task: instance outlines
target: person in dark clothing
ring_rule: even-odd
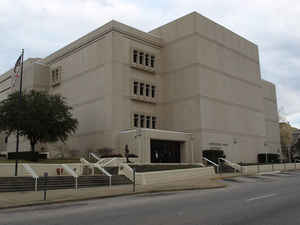
[[[125,145],[125,151],[126,163],[131,163],[129,160],[129,152],[128,145]]]

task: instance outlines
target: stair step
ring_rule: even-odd
[[[35,180],[31,177],[0,177],[0,192],[6,192],[27,191],[31,191],[35,190]],[[53,177],[47,177],[47,190],[64,189],[74,189],[75,185],[75,181],[74,177],[68,176],[57,176]],[[78,179],[78,188],[82,188],[102,186],[109,186],[109,178],[105,175],[98,175],[96,176],[80,176]],[[112,185],[117,185],[128,184],[132,183],[128,178],[122,175],[113,175],[111,178]],[[45,178],[41,176],[38,180],[38,190],[45,190],[45,184],[44,186]]]

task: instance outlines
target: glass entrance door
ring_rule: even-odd
[[[180,146],[181,142],[174,141],[160,140],[151,140],[151,163],[180,163]]]

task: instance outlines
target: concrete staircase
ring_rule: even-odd
[[[33,178],[29,177],[0,177],[0,192],[5,192],[28,191],[35,191],[35,182]],[[66,189],[71,189],[75,188],[75,181],[73,177],[69,176],[51,176],[53,177],[48,177],[47,182],[47,190]],[[94,187],[101,186],[109,186],[109,177],[105,176],[79,176],[78,179],[78,188]],[[128,178],[122,175],[113,175],[111,178],[112,185],[121,185],[128,184],[132,183]],[[38,190],[44,190],[45,186],[45,178],[41,176],[38,180]]]
[[[0,177],[0,192],[7,192],[26,191],[31,191],[35,189],[35,182],[33,178],[29,177]]]
[[[230,166],[226,164],[222,164],[224,165],[220,166],[220,172],[223,173],[234,173],[235,171],[235,169]]]

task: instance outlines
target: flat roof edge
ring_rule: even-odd
[[[90,43],[92,43],[103,37],[110,32],[114,31],[142,40],[160,48],[162,47],[161,42],[161,38],[157,36],[137,29],[124,24],[117,21],[112,20],[104,25],[72,42],[56,51],[51,54],[40,61],[46,64],[51,64],[61,58],[71,53],[77,49],[83,48]]]

